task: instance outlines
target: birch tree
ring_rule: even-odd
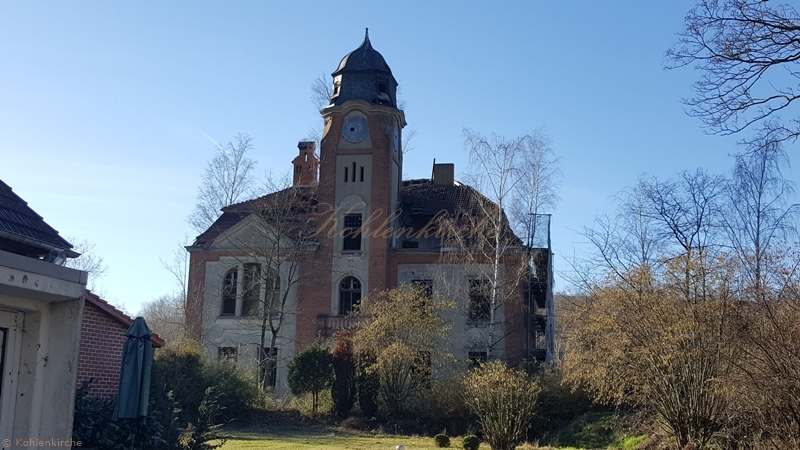
[[[253,150],[253,139],[246,134],[240,133],[235,137],[236,143],[231,141],[224,145],[218,144],[214,158],[208,164],[202,178],[201,184],[198,190],[195,208],[186,219],[190,226],[198,233],[202,233],[210,227],[221,214],[222,208],[243,200],[253,195],[256,181],[254,173],[257,163],[248,156]]]
[[[484,348],[488,358],[493,358],[494,350],[511,330],[501,326],[504,321],[498,319],[498,313],[509,300],[519,294],[522,282],[529,272],[529,247],[537,216],[543,208],[554,207],[558,199],[557,191],[559,174],[557,163],[546,137],[540,133],[507,139],[497,136],[485,137],[470,130],[465,130],[465,148],[469,154],[470,164],[467,182],[478,190],[455,216],[444,218],[441,225],[447,240],[442,246],[454,251],[445,254],[444,261],[465,265],[470,272],[470,296],[485,298],[479,305],[470,299],[466,306],[468,316],[478,327],[482,336],[480,347]],[[523,241],[514,232],[514,228],[527,238]],[[513,210],[512,219],[506,214]]]

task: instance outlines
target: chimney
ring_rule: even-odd
[[[454,185],[454,163],[434,163],[432,181],[434,185]]]
[[[298,143],[299,155],[292,162],[294,167],[293,182],[293,186],[309,186],[316,185],[318,181],[317,170],[319,165],[319,161],[315,155],[316,143],[312,141],[301,141]]]

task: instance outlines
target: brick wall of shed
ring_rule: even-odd
[[[121,366],[123,343],[126,339],[124,335],[128,327],[113,319],[106,313],[91,303],[86,301],[81,333],[81,341],[78,366],[78,386],[83,381],[94,377],[89,394],[90,396],[109,397],[116,395],[119,381],[119,374]]]

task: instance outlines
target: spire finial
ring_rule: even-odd
[[[365,41],[369,41],[368,28],[367,26],[365,33]]]

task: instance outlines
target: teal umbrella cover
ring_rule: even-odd
[[[150,388],[151,371],[153,360],[153,349],[151,339],[151,331],[142,317],[137,317],[125,334],[128,338],[123,347],[122,363],[118,391],[117,401],[113,415],[112,420],[116,421],[120,419],[136,419],[147,416]]]

